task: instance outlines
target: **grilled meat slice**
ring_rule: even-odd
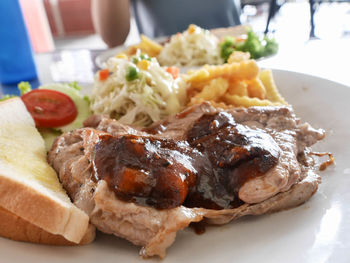
[[[229,203],[238,201],[232,199],[233,195],[232,191],[238,191],[239,199],[247,203],[258,203],[274,195],[279,192],[287,190],[298,181],[300,174],[300,166],[296,157],[307,147],[324,137],[324,131],[312,129],[309,124],[301,124],[289,107],[254,107],[247,109],[234,109],[223,112],[219,112],[208,103],[204,103],[193,107],[141,131],[132,128],[107,118],[93,117],[86,121],[87,125],[105,131],[117,136],[126,133],[144,136],[151,134],[157,138],[168,138],[180,140],[186,140],[194,147],[201,142],[201,152],[205,152],[212,161],[207,163],[214,163],[221,158],[222,165],[229,160],[231,166],[235,165],[234,160],[228,156],[239,158],[235,161],[250,160],[247,165],[241,165],[240,169],[215,169],[221,178],[230,177],[219,174],[227,175],[231,172],[236,172],[234,178],[243,173],[244,167],[246,167],[246,178],[253,174],[252,163],[263,164],[262,160],[272,162],[277,153],[279,147],[279,156],[277,164],[270,170],[272,163],[265,167],[264,175],[242,181],[238,189],[225,189],[221,186],[230,183],[227,181],[217,182],[213,176],[207,176],[206,170],[213,170],[213,166],[202,169],[198,177],[197,192],[204,192],[199,189],[205,189],[205,193],[200,194],[202,199],[209,195],[216,199],[215,193],[211,193],[207,189],[217,188],[222,200],[210,205],[207,199],[200,205],[209,208],[227,208]],[[220,129],[210,129],[210,125],[215,122],[218,126],[220,122],[226,123],[235,122],[243,135],[223,127],[217,127]],[[253,150],[259,150],[254,145],[263,145],[265,141],[265,149],[270,148],[270,154],[264,154],[260,153],[260,157],[252,158]],[[250,145],[254,146],[247,150],[248,155],[240,154],[236,150],[242,150]],[[196,199],[197,205],[200,200],[194,194],[192,198],[188,198],[187,205],[193,206],[191,199]],[[226,138],[232,138],[228,146]],[[244,140],[248,141],[248,146],[244,146]],[[218,136],[222,138],[218,142]],[[211,181],[209,186],[207,180]],[[193,138],[197,136],[202,138]]]
[[[56,140],[48,156],[49,162],[58,173],[63,184],[75,204],[89,214],[92,222],[101,231],[123,237],[137,245],[142,245],[141,255],[145,257],[157,255],[164,257],[166,248],[174,241],[177,231],[186,227],[191,223],[203,220],[213,224],[223,224],[245,215],[257,215],[281,210],[296,206],[306,201],[316,192],[320,177],[312,172],[312,167],[307,167],[305,149],[324,137],[324,131],[312,129],[308,124],[301,124],[289,107],[259,107],[247,109],[238,109],[219,111],[207,104],[201,104],[143,130],[139,130],[100,116],[93,116],[84,123],[88,127],[64,134]],[[240,202],[234,204],[214,206],[217,210],[202,208],[208,207],[205,189],[208,185],[208,177],[203,176],[203,171],[196,175],[196,184],[190,183],[187,196],[192,197],[185,200],[182,205],[159,210],[151,206],[144,206],[137,195],[127,201],[116,194],[109,179],[100,177],[95,164],[97,146],[103,137],[114,138],[115,144],[130,143],[133,139],[154,140],[164,148],[170,140],[187,141],[186,149],[176,150],[181,153],[194,151],[201,162],[205,161],[211,165],[216,164],[226,166],[235,165],[244,171],[243,164],[257,159],[257,165],[266,159],[271,162],[264,174],[250,178],[236,189]],[[249,147],[249,137],[242,137],[236,149],[246,149],[240,154],[236,155],[226,149],[220,149],[220,143],[211,147],[214,138],[219,138],[219,142],[225,139],[238,128],[247,132],[258,131],[260,141],[272,140],[273,149],[268,151],[255,147]],[[152,186],[154,181],[147,182],[144,175],[134,171],[140,171],[139,167],[131,171],[126,169],[127,173],[138,181]],[[127,180],[121,189],[137,192],[135,186]],[[226,124],[225,118],[236,124],[233,129],[217,129]],[[214,186],[223,185],[220,178],[215,181]],[[224,194],[230,194],[230,189],[224,186]],[[209,150],[216,148],[214,156]],[[214,124],[208,131],[208,123]],[[143,150],[133,150],[143,154]],[[231,143],[235,142],[236,138],[232,138]],[[124,154],[119,154],[118,161]],[[198,146],[199,141],[205,145]],[[158,153],[154,149],[153,154]],[[119,174],[125,175],[125,171]]]
[[[152,207],[143,206],[130,202],[123,201],[117,198],[114,192],[109,188],[105,180],[95,181],[92,163],[93,153],[93,147],[101,136],[110,135],[90,128],[76,130],[72,132],[64,134],[56,140],[53,147],[48,156],[49,162],[58,173],[62,183],[75,204],[89,215],[91,223],[95,225],[101,231],[114,234],[130,241],[136,245],[144,246],[140,255],[147,257],[157,255],[164,258],[166,248],[172,244],[175,238],[177,231],[186,227],[192,222],[196,222],[202,220],[203,216],[189,208],[181,206],[174,208],[163,210],[158,210]],[[66,156],[70,160],[65,160]]]

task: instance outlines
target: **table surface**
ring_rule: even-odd
[[[268,68],[274,68],[298,72],[312,75],[331,80],[345,85],[350,87],[349,60],[350,62],[350,38],[342,38],[344,39],[324,40],[312,40],[302,43],[290,43],[280,46],[280,50],[276,56],[261,61],[260,66]]]
[[[328,79],[350,86],[350,75],[348,72],[350,57],[350,38],[342,38],[344,39],[326,40],[311,40],[301,43],[295,43],[281,44],[280,49],[277,55],[259,61],[260,67],[275,69],[280,69],[304,73]],[[34,88],[41,84],[56,82],[69,82],[76,81],[85,88],[86,93],[93,84],[94,75],[98,68],[95,62],[95,57],[105,50],[96,50],[79,49],[75,50],[60,50],[50,53],[35,54],[35,58],[38,74],[38,79],[30,81]],[[0,85],[0,96],[3,94],[19,94],[16,85]]]
[[[90,87],[93,85],[94,75],[98,68],[95,63],[95,59],[103,50],[73,49],[75,50],[58,50],[53,52],[36,54],[35,57],[35,61],[37,69],[38,77],[39,78],[29,81],[33,88],[37,88],[40,84],[46,84],[54,82],[70,82],[77,81],[82,87]],[[11,94],[18,95],[19,91],[17,88],[17,84],[6,85],[0,84],[0,97],[4,94]]]

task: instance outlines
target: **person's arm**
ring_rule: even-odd
[[[92,0],[92,16],[95,28],[107,45],[111,47],[123,44],[128,35],[130,27],[130,7],[129,0]]]

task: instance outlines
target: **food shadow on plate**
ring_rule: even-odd
[[[126,240],[111,234],[106,234],[102,232],[97,230],[96,233],[96,238],[94,242],[103,247],[107,249],[111,249],[120,248],[125,249],[131,252],[131,253],[135,253],[137,254],[139,250],[139,248]]]
[[[266,253],[266,251],[277,249],[275,247],[283,244],[287,246],[294,245],[298,247],[297,251],[300,252],[312,247],[316,239],[315,233],[317,233],[321,223],[322,219],[330,206],[328,199],[323,195],[317,193],[309,202],[296,208],[272,214],[268,214],[259,216],[247,216],[222,226],[211,226],[207,227],[205,233],[197,236],[192,229],[187,229],[179,233],[173,246],[167,250],[167,258],[176,257],[177,261],[186,260],[186,256],[181,252],[188,250],[189,245],[197,263],[204,260],[206,263],[213,256],[212,260],[216,259],[211,253],[201,253],[207,249],[216,253],[228,253],[235,257],[235,262],[240,262],[248,257],[250,252],[259,253]],[[226,252],[227,242],[232,249]],[[302,237],[298,244],[292,244],[293,241],[300,239]]]

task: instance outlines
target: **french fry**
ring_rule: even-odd
[[[278,91],[273,79],[271,71],[267,70],[261,71],[254,60],[249,60],[245,53],[240,52],[231,58],[231,64],[227,64],[216,66],[205,66],[198,70],[189,71],[187,75],[184,79],[188,86],[187,93],[190,105],[200,103],[204,101],[210,101],[214,106],[223,108],[229,106],[240,107],[263,106],[274,106],[287,104]]]
[[[200,91],[193,89],[187,89],[186,95],[188,99],[189,98],[190,99],[195,97]]]
[[[205,101],[204,99],[196,97],[192,97],[189,103],[188,102],[188,106],[197,105],[195,104],[200,104]]]
[[[138,44],[131,46],[127,49],[127,54],[130,55],[128,56],[135,55],[138,49],[140,49],[142,53],[146,53],[147,54],[151,57],[155,57],[159,55],[159,54],[163,48],[163,46],[152,40],[144,35],[141,35],[141,42]]]
[[[205,67],[208,71],[210,75],[210,78],[225,77],[232,79],[239,80],[247,80],[252,79],[258,76],[259,70],[259,68],[257,64],[254,60],[250,60],[246,61],[243,61],[239,63],[226,64],[217,66],[205,66]]]
[[[132,46],[128,47],[126,51],[125,52],[128,56],[132,56],[136,54],[138,49],[137,45]]]
[[[222,78],[219,78],[211,80],[209,84],[205,86],[204,87],[201,92],[196,95],[195,97],[201,98],[205,100],[216,100],[225,94],[227,89],[228,89],[228,82],[226,79]]]
[[[217,108],[222,108],[224,109],[229,108],[226,103],[222,102],[218,102],[213,100],[205,100],[201,98],[194,98],[196,97],[192,98],[189,104],[187,105],[189,106],[197,104],[200,104],[206,101],[207,102],[208,102],[213,106]]]
[[[227,61],[227,63],[231,64],[232,63],[246,61],[250,59],[250,53],[248,52],[234,51],[230,56]]]
[[[253,98],[246,96],[242,96],[225,94],[225,100],[231,104],[237,106],[249,107],[254,106],[266,106],[281,105],[278,103],[274,103],[268,100],[262,100],[258,98]]]
[[[188,76],[186,79],[187,82],[196,83],[207,81],[210,79],[210,74],[206,68],[201,68],[201,69],[196,71],[192,70],[187,73],[187,77]]]
[[[197,82],[208,81],[207,80],[216,78],[223,77],[236,80],[249,80],[257,77],[259,72],[259,68],[257,64],[254,60],[246,60],[248,61],[243,61],[239,63],[226,64],[217,66],[210,66],[206,65],[201,69],[193,72],[188,75],[187,80],[189,82],[193,82],[193,83]]]
[[[204,101],[215,101],[219,100],[221,96],[225,94],[227,90],[229,85],[227,80],[223,78],[218,78],[210,81],[209,84],[205,85],[200,92],[196,92],[192,97],[191,102],[190,100],[190,105],[197,104],[198,104]]]
[[[208,102],[213,106],[217,108],[221,108],[224,109],[229,108],[224,102],[220,102],[212,101],[212,100]]]
[[[280,104],[288,104],[279,92],[274,82],[271,70],[264,70],[260,72],[259,77],[259,78],[262,82],[266,90],[266,99],[271,101],[273,102],[277,102]]]
[[[200,91],[211,82],[211,80],[207,80],[207,81],[198,82],[194,82],[190,83],[189,87],[191,88],[189,89],[193,89],[199,91]]]
[[[262,82],[259,78],[254,78],[256,79],[249,80],[247,83],[248,96],[251,97],[256,97],[260,99],[265,99],[266,97],[266,90]],[[238,93],[237,95],[239,95]]]
[[[141,35],[141,42],[139,45],[141,50],[148,54],[148,55],[152,57],[156,57],[161,51],[163,47],[159,44],[149,38],[144,35]]]
[[[247,96],[248,96],[248,91],[247,86],[248,86],[246,82],[242,81],[230,81],[229,84],[228,91],[227,89],[228,94],[232,95]]]

